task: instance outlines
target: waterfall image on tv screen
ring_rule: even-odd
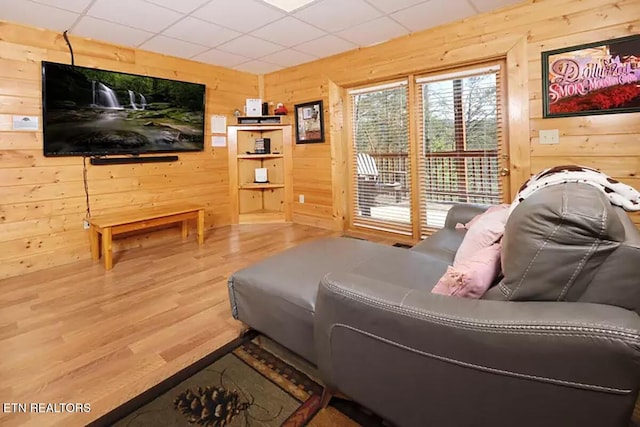
[[[132,154],[163,152],[199,151],[204,149],[204,124],[205,86],[200,84],[47,62],[43,62],[43,127],[45,156],[79,155]]]

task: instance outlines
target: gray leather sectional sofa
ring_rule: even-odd
[[[423,426],[446,427],[487,426],[495,427],[532,426],[628,427],[640,383],[640,233],[624,211],[611,205],[599,191],[585,184],[561,184],[542,189],[522,202],[509,217],[503,241],[504,278],[480,300],[443,296],[429,292],[451,263],[466,231],[454,228],[457,222],[465,223],[484,209],[473,205],[457,205],[449,211],[445,227],[410,250],[348,238],[323,239],[293,248],[236,273],[228,280],[233,316],[316,364],[328,389],[341,392],[399,426]]]

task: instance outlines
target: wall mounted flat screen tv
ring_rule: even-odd
[[[204,150],[204,129],[205,85],[200,84],[89,68],[42,61],[43,90],[43,136],[44,156],[71,156],[75,155],[90,156],[116,154],[133,154],[192,151]]]

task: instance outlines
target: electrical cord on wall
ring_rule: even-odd
[[[87,156],[83,155],[83,181],[85,196],[86,205],[86,209],[85,220],[91,218],[90,200],[89,193],[87,174],[87,170],[86,157]],[[68,37],[68,30],[63,31],[63,37],[67,44],[70,52],[71,58],[71,66],[75,65],[73,49]]]
[[[63,33],[63,37],[65,40],[68,46],[70,52],[71,58],[71,65],[75,65],[74,60],[74,55],[72,47],[67,35],[68,31],[69,30],[65,30]]]

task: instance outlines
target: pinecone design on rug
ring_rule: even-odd
[[[234,417],[247,410],[252,404],[248,402],[241,402],[237,390],[230,391],[220,386],[209,386],[204,389],[198,387],[196,391],[188,389],[178,395],[174,401],[174,407],[187,417],[189,423],[210,427],[221,427],[229,424]]]

